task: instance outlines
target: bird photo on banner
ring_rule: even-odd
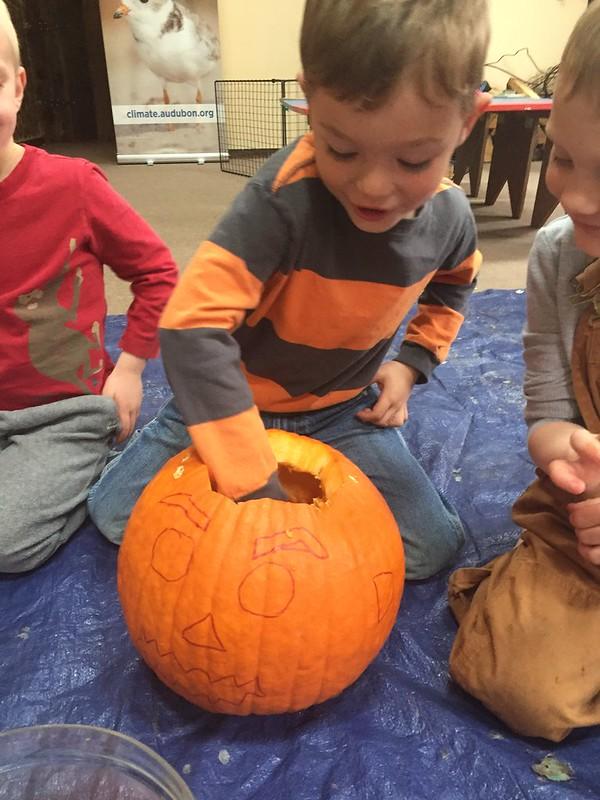
[[[99,0],[118,155],[187,153],[218,157],[214,81],[220,77],[220,44],[218,32],[217,0]]]
[[[214,69],[220,56],[218,38],[208,23],[185,6],[172,0],[130,0],[120,4],[113,15],[116,20],[126,16],[140,58],[153,73],[162,81],[164,102],[170,103],[168,88],[170,82],[189,84],[196,89],[195,103],[202,103],[201,79]]]

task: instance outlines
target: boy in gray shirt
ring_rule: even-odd
[[[516,548],[481,568],[457,570],[450,578],[449,601],[460,627],[449,659],[452,677],[518,733],[560,741],[574,728],[600,724],[600,671],[598,665],[598,642],[600,638],[600,328],[600,2],[595,2],[579,21],[565,49],[548,129],[554,145],[547,175],[548,186],[568,213],[539,232],[530,258],[528,278],[528,316],[524,339],[526,368],[525,387],[529,450],[539,477],[514,504],[513,519],[524,530]]]

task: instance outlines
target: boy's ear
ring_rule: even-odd
[[[16,80],[16,98],[17,100],[20,109],[23,98],[27,82],[27,75],[25,70],[23,67],[19,67],[17,71]]]
[[[297,74],[296,79],[300,86],[304,94],[306,95],[306,82],[304,77],[304,73],[301,69]]]
[[[475,94],[473,109],[471,113],[466,117],[463,127],[459,144],[460,146],[467,139],[477,121],[482,114],[484,114],[488,106],[492,99],[492,95],[488,92],[485,93],[478,91]]]

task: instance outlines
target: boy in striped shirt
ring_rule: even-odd
[[[464,193],[443,178],[453,152],[465,139],[485,101],[477,95],[488,38],[486,0],[307,0],[301,34],[302,82],[309,104],[312,131],[272,157],[245,188],[187,268],[161,320],[161,348],[174,398],[107,470],[89,499],[92,517],[109,538],[119,542],[131,507],[150,478],[170,457],[193,441],[218,490],[239,502],[264,497],[286,500],[264,427],[281,428],[318,438],[344,453],[376,483],[396,517],[405,544],[408,578],[425,578],[452,563],[463,541],[462,524],[406,447],[400,428],[407,419],[407,403],[414,384],[425,382],[445,357],[460,327],[480,263],[473,217]],[[398,329],[415,302],[419,307],[409,324],[396,358],[383,360]]]

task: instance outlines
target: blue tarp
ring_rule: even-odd
[[[456,626],[446,605],[446,574],[407,586],[394,629],[384,648],[362,677],[341,695],[317,707],[289,715],[241,718],[208,714],[166,689],[141,661],[128,638],[117,597],[115,576],[117,551],[88,523],[45,565],[30,575],[0,576],[0,728],[59,722],[105,726],[135,737],[161,754],[184,778],[198,800],[501,800],[600,797],[600,747],[597,727],[576,732],[560,745],[516,736],[448,679],[447,661]],[[478,564],[511,547],[518,535],[510,519],[510,504],[532,479],[533,469],[526,452],[521,393],[522,372],[521,337],[525,300],[523,292],[491,291],[477,294],[450,357],[427,386],[415,389],[406,435],[414,451],[460,512],[469,536],[460,563]],[[169,393],[159,361],[147,368],[143,421],[151,417]],[[570,764],[575,776],[567,783],[558,784],[537,776],[531,767],[549,753]],[[111,317],[108,324],[109,341],[113,347],[123,327],[123,317]]]

